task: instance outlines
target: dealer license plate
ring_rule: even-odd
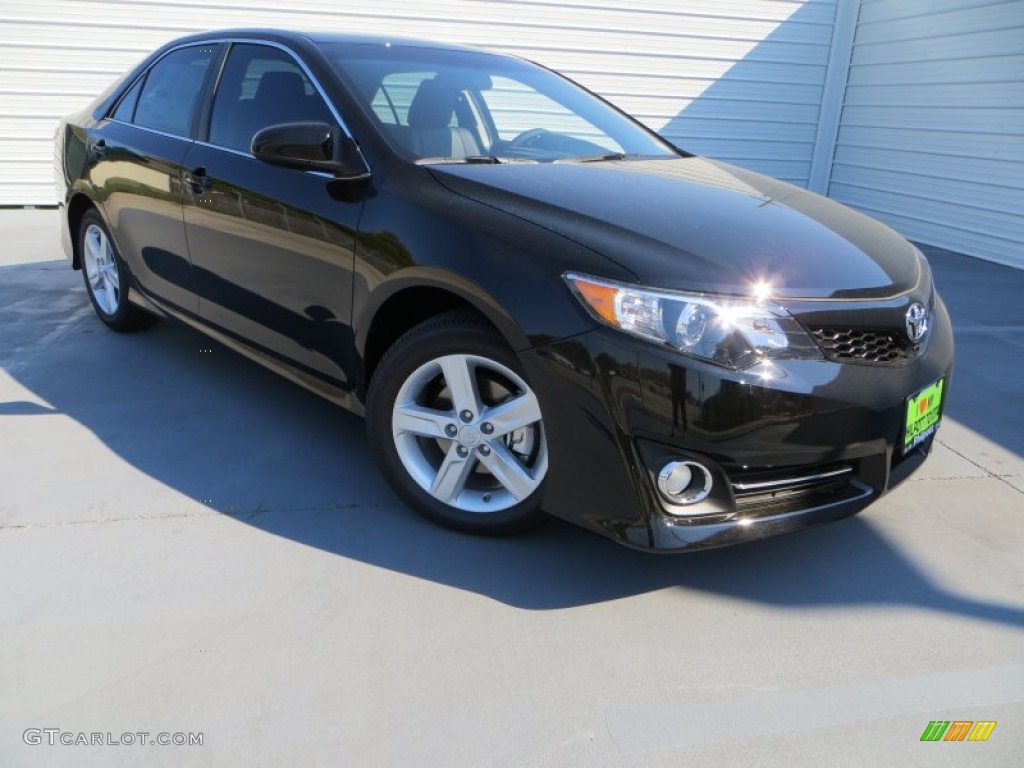
[[[939,380],[907,399],[906,414],[902,454],[905,455],[924,442],[934,434],[940,420],[943,401],[944,379]]]

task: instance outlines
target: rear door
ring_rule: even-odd
[[[250,152],[253,135],[265,126],[296,121],[319,121],[338,126],[339,122],[315,81],[292,52],[270,44],[236,43],[231,46],[216,88],[208,127],[200,126],[200,140],[187,152],[186,167],[192,181],[184,192],[184,218],[203,320],[261,353],[333,386],[350,389],[346,357],[351,351],[351,301],[355,238],[362,202],[332,198],[332,178],[324,173],[277,167],[256,159]]]
[[[171,51],[154,63],[125,93],[106,118],[93,129],[86,146],[95,164],[90,174],[118,246],[141,290],[152,300],[171,311],[198,312],[198,302],[195,295],[182,214],[184,159],[192,143],[193,120],[205,83],[213,73],[220,45],[190,45]]]

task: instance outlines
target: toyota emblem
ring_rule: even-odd
[[[907,336],[912,343],[917,344],[921,342],[927,334],[929,326],[927,309],[920,302],[915,302],[911,304],[906,313],[905,323]]]

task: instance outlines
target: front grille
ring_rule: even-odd
[[[837,362],[852,362],[882,364],[901,364],[913,357],[917,353],[917,348],[909,344],[896,332],[890,329],[879,329],[819,327],[811,329],[812,335],[826,357]]]
[[[736,502],[737,513],[747,517],[763,517],[811,508],[858,497],[867,491],[864,487],[853,481],[855,470],[854,464],[842,462],[816,466],[770,470],[730,472],[730,481]]]

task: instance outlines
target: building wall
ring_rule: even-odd
[[[886,222],[909,238],[1024,268],[1024,0],[861,0],[828,190],[829,195]]]
[[[476,45],[531,58],[575,78],[689,150],[722,158],[801,184],[806,184],[835,11],[835,0],[641,0],[627,5],[619,0],[568,0],[561,2],[494,0],[390,0],[386,2],[318,0],[152,0],[5,0],[0,17],[0,204],[53,204],[52,133],[58,117],[81,107],[117,76],[163,42],[186,33],[223,27],[276,26],[419,37]]]
[[[685,149],[725,160],[823,192],[883,220],[910,238],[1024,268],[1024,0],[639,0],[628,5],[618,0],[294,0],[286,5],[269,0],[4,0],[0,16],[0,204],[53,204],[52,135],[57,118],[82,106],[117,76],[163,42],[185,33],[225,27],[281,26],[429,38],[474,45],[524,56],[566,73],[628,111]]]

